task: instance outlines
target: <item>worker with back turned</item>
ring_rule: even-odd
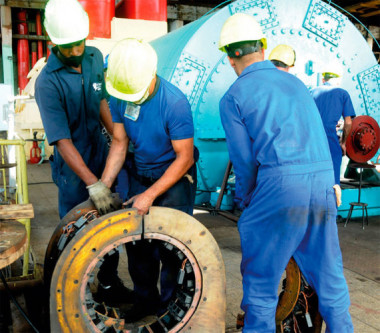
[[[322,85],[312,89],[311,93],[319,110],[328,140],[329,146],[334,168],[335,188],[340,202],[341,191],[340,184],[340,169],[342,160],[342,156],[346,155],[346,141],[351,129],[352,123],[352,118],[355,117],[355,113],[349,93],[344,89],[339,87],[341,75],[333,71],[326,71],[322,73]],[[337,134],[337,128],[338,122],[343,116],[343,128],[341,137],[339,138]]]
[[[276,332],[275,316],[278,299],[277,290],[284,270],[292,255],[308,282],[318,295],[319,311],[326,323],[327,331],[339,333],[353,332],[352,322],[348,310],[350,302],[348,290],[344,275],[336,223],[336,199],[333,188],[334,182],[333,168],[327,140],[317,108],[307,88],[298,78],[276,68],[270,61],[264,61],[264,51],[267,43],[260,26],[251,15],[240,13],[233,15],[226,20],[220,33],[219,48],[227,54],[230,63],[238,77],[220,101],[221,120],[226,133],[227,146],[236,176],[235,202],[243,211],[238,223],[242,253],[241,271],[243,278],[243,298],[241,306],[245,313],[244,332]]]

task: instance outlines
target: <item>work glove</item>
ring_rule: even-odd
[[[338,208],[340,206],[342,202],[341,197],[342,194],[340,185],[337,184],[333,186],[335,192],[336,198],[336,202]]]
[[[88,190],[90,197],[94,204],[100,215],[103,215],[118,209],[119,203],[117,199],[113,197],[110,189],[100,180],[93,184],[86,187]]]

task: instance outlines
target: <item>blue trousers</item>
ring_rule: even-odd
[[[128,259],[129,272],[134,284],[136,303],[144,304],[145,308],[149,306],[153,309],[158,309],[159,314],[163,313],[167,306],[175,289],[179,269],[178,258],[172,253],[164,248],[162,242],[153,240],[151,243],[143,240],[133,245],[131,242],[126,244]],[[187,178],[183,178],[177,182],[174,186],[155,200],[153,206],[169,207],[180,210],[192,216],[193,210],[196,186],[196,169],[195,165],[188,172],[193,178],[194,182],[191,184]],[[143,192],[151,185],[131,176],[129,180],[130,182],[129,197]],[[157,284],[160,272],[160,261],[162,265],[160,283],[161,294],[158,291]]]
[[[73,208],[77,205],[85,201],[89,198],[88,190],[86,189],[86,185],[65,162],[58,152],[57,148],[54,146],[54,155],[49,158],[52,174],[52,179],[58,188],[58,201],[59,215],[61,219]],[[97,135],[94,134],[93,141],[89,144],[82,142],[76,143],[76,147],[87,166],[98,178],[100,178],[104,169],[108,153],[108,147],[105,137],[100,133]]]
[[[337,138],[335,136],[333,139],[328,136],[328,141],[331,155],[333,163],[334,173],[335,184],[341,185],[340,184],[340,171],[342,160],[342,151],[341,147]]]
[[[352,321],[348,310],[350,303],[348,289],[343,273],[343,267],[336,223],[336,200],[333,188],[334,178],[331,163],[316,163],[311,165],[293,166],[285,166],[267,169],[259,169],[256,186],[249,205],[243,213],[238,223],[242,253],[241,271],[243,278],[243,298],[241,306],[245,313],[244,333],[275,333],[275,315],[278,298],[277,292],[281,277],[289,260],[293,256],[306,279],[318,295],[320,312],[327,326],[327,332],[345,333],[353,332]]]

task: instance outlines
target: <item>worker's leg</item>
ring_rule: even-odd
[[[289,176],[282,176],[261,178],[259,173],[256,187],[249,206],[243,213],[238,223],[239,232],[241,240],[242,256],[241,270],[243,278],[243,298],[241,306],[245,313],[244,332],[275,333],[275,315],[278,298],[277,293],[282,274],[293,253],[302,239],[307,226],[308,208],[310,197],[310,180],[308,175],[293,176],[288,180]]]
[[[135,304],[144,304],[146,307],[157,308],[159,301],[159,295],[157,285],[159,274],[159,263],[158,252],[154,243],[151,243],[145,240],[134,243],[127,243],[126,246],[128,257],[129,273],[134,284],[135,300]]]
[[[343,268],[342,257],[340,248],[336,223],[336,204],[334,190],[331,188],[332,180],[327,173],[320,172],[314,175],[313,186],[309,220],[310,218],[309,226],[305,237],[294,255],[294,257],[307,280],[317,293],[319,302],[319,310],[327,326],[327,332],[346,333],[353,332],[353,328],[351,318],[348,310],[350,303],[348,289],[343,273]]]
[[[89,196],[87,191],[86,186],[80,179],[73,171],[64,169],[58,177],[57,181],[59,190],[58,197],[59,214],[61,219],[73,208],[77,205],[87,200]]]
[[[332,158],[333,163],[334,173],[335,184],[341,185],[340,184],[340,171],[342,160],[342,151],[340,146],[336,147],[330,146],[330,150]]]
[[[165,193],[154,202],[154,205],[173,208],[184,212],[190,215],[193,215],[194,198],[194,194],[196,186],[196,175],[194,175],[195,166],[188,172],[191,179],[184,177]],[[166,308],[173,294],[177,285],[176,280],[178,275],[179,269],[178,259],[172,251],[168,251],[163,247],[158,245],[160,253],[160,258],[162,263],[161,274],[161,282],[160,313],[167,309]]]

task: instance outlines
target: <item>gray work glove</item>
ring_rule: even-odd
[[[100,215],[103,215],[118,209],[119,204],[117,199],[113,197],[110,189],[100,180],[93,184],[86,187],[88,190],[90,197],[94,204]]]

